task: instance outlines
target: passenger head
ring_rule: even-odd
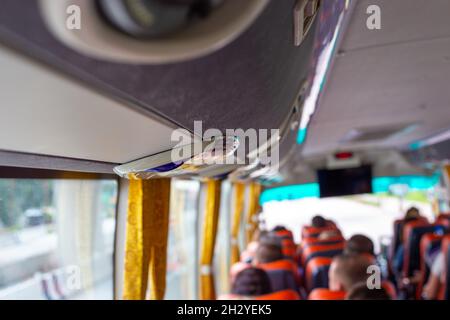
[[[257,229],[253,235],[252,240],[252,241],[257,242],[259,242],[261,238],[263,238],[268,235],[269,232],[267,230],[263,230]]]
[[[282,253],[282,249],[280,245],[275,243],[266,242],[262,242],[258,247],[256,253],[255,261],[257,264],[260,263],[267,263],[283,259],[284,257]]]
[[[266,294],[273,292],[272,291],[270,280],[267,274],[264,270],[257,268],[248,268],[238,273],[234,280],[232,287],[232,294],[246,296],[258,296]]]
[[[410,221],[418,219],[420,216],[420,212],[417,207],[412,207],[408,209],[405,215],[404,220],[410,220]]]
[[[367,254],[374,255],[374,245],[371,239],[364,235],[360,234],[356,234],[351,237],[346,243],[344,251],[347,254]]]
[[[348,254],[344,254],[338,256],[334,258],[329,270],[329,286],[330,290],[335,291],[348,291],[354,284],[361,282],[366,282],[368,277],[367,270],[370,265],[369,261],[366,257],[362,255]]]
[[[311,223],[312,227],[319,228],[321,228],[326,227],[327,223],[326,219],[319,215],[313,217]]]
[[[360,282],[353,286],[349,291],[346,296],[346,300],[391,300],[391,298],[384,288],[376,289],[377,288],[371,289],[369,289],[366,282]]]
[[[272,244],[277,245],[281,247],[282,243],[282,240],[275,232],[271,231],[273,232],[268,232],[260,236],[258,243],[261,244]]]

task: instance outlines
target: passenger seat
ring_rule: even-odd
[[[309,300],[344,300],[346,296],[346,292],[342,291],[332,291],[328,289],[320,288],[314,290],[309,294],[308,299]]]
[[[328,274],[330,266],[332,262],[332,258],[320,257],[315,257],[308,262],[306,267],[305,280],[305,289],[309,292],[315,289],[320,288],[328,288]]]
[[[274,291],[281,291],[289,289],[293,290],[298,292],[300,283],[300,277],[297,268],[296,264],[291,260],[285,259],[287,260],[280,260],[268,263],[259,264],[258,267],[266,271],[269,277]]]
[[[442,242],[442,246],[441,251],[443,252],[444,256],[444,283],[441,289],[439,296],[440,300],[450,300],[450,235],[446,235],[443,239]]]

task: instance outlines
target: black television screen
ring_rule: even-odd
[[[372,193],[372,167],[368,165],[354,168],[339,169],[329,170],[325,169],[317,171],[318,180],[320,188],[320,197],[329,197],[351,195],[357,194]]]

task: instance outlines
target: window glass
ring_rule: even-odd
[[[165,299],[173,300],[180,299],[197,299],[198,266],[198,225],[197,227],[198,199],[200,184],[198,181],[179,180],[172,179],[169,230],[167,268],[167,281]]]
[[[298,243],[300,240],[300,231],[303,226],[311,223],[312,217],[319,214],[328,219],[334,220],[347,238],[354,234],[361,233],[365,234],[374,241],[377,251],[379,247],[379,239],[386,236],[392,236],[394,220],[402,217],[405,213],[407,209],[413,206],[417,207],[423,215],[432,221],[433,217],[433,212],[431,204],[428,199],[426,191],[412,191],[402,198],[387,193],[359,195],[342,197],[318,198],[308,198],[296,200],[272,201],[264,203],[263,215],[270,230],[277,225],[284,225],[292,230]]]
[[[113,251],[115,227],[115,213],[117,194],[117,180],[77,180],[23,179],[0,179],[0,299],[113,299]]]

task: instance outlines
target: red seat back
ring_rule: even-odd
[[[339,254],[343,251],[345,244],[343,243],[337,243],[339,244],[325,245],[312,245],[304,249],[302,253],[301,261],[303,266],[306,266],[307,262],[311,259],[315,257],[332,257]]]
[[[304,226],[303,229],[302,227],[301,238],[316,237],[321,233],[325,231],[340,230],[333,224],[331,224],[325,227],[319,228],[318,228],[310,226]]]
[[[320,288],[314,290],[308,295],[308,300],[344,300],[346,295],[346,292],[342,291],[332,291],[328,289]]]
[[[282,290],[284,291],[280,291],[260,296],[255,298],[255,300],[300,300],[300,296],[299,295],[296,291],[292,290]]]
[[[291,271],[297,281],[299,278],[299,272],[296,264],[294,261],[287,259],[282,259],[284,260],[279,260],[267,263],[258,264],[257,267],[258,267],[266,271],[277,270],[282,270]]]
[[[294,240],[292,232],[289,230],[278,230],[280,231],[276,231],[275,234],[277,236],[284,239],[291,239],[292,241]]]
[[[290,258],[295,259],[297,248],[296,244],[290,239],[283,239],[282,242],[282,252],[285,257],[289,257]]]
[[[397,291],[395,287],[392,282],[388,281],[383,281],[382,285],[381,283],[382,288],[384,288],[386,292],[391,298],[392,300],[396,300],[397,298]]]
[[[428,280],[430,271],[426,261],[426,257],[430,250],[434,247],[440,247],[443,237],[434,233],[428,233],[422,236],[420,243],[420,280],[416,289],[416,299],[420,299],[422,295],[422,291],[425,284]]]
[[[296,291],[292,290],[283,290],[255,297],[250,297],[232,294],[224,294],[219,296],[218,300],[300,300],[300,296]]]
[[[450,235],[446,235],[442,240],[441,251],[444,255],[444,282],[439,294],[439,299],[442,300],[449,300],[450,298],[450,260]]]
[[[420,241],[424,234],[432,232],[442,232],[445,230],[445,226],[438,224],[431,224],[422,220],[414,221],[407,223],[404,227],[403,237],[404,253],[403,274],[406,276],[412,276],[415,270],[420,270]]]
[[[328,288],[328,271],[330,266],[332,262],[332,258],[322,257],[317,257],[310,260],[307,264],[305,274],[305,286],[307,291],[309,292],[317,288]]]
[[[335,244],[346,241],[345,240],[345,239],[342,235],[338,235],[338,236],[331,237],[327,239],[321,239],[312,237],[308,238],[304,238],[302,241],[302,246],[303,248],[307,247],[311,245],[321,244],[322,245]]]

